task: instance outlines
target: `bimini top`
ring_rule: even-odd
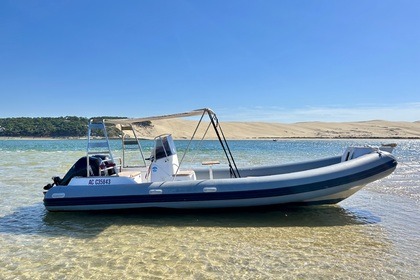
[[[202,108],[204,109],[199,109],[188,112],[172,114],[157,116],[146,117],[140,118],[115,119],[105,119],[104,121],[105,123],[118,124],[131,124],[149,121],[167,119],[182,118],[187,117],[205,115],[203,114],[208,113],[210,117],[211,116],[215,116],[215,114],[211,109],[207,108]]]

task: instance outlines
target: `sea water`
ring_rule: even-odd
[[[274,210],[197,212],[175,212],[53,213],[47,212],[42,203],[42,187],[50,182],[53,175],[63,176],[77,159],[85,155],[86,143],[82,140],[0,140],[0,279],[254,279],[420,279],[420,140],[292,140],[266,141],[230,141],[229,146],[238,166],[294,162],[341,154],[348,145],[376,145],[395,141],[398,145],[394,153],[400,162],[392,176],[370,184],[358,193],[337,205],[310,207],[287,207]],[[190,145],[185,141],[176,141],[180,158],[187,148],[191,150],[184,160],[185,165],[194,165],[204,160],[224,160],[217,141],[194,142]],[[147,141],[143,152],[148,155],[153,143]]]

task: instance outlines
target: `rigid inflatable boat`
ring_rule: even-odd
[[[53,176],[53,183],[44,186],[44,205],[48,211],[75,211],[153,208],[194,209],[219,208],[268,207],[284,204],[335,204],[347,198],[368,184],[392,173],[398,164],[391,152],[396,145],[384,145],[380,147],[348,147],[343,154],[322,159],[290,164],[248,167],[238,167],[215,113],[209,109],[201,109],[185,113],[132,119],[116,119],[90,120],[88,126],[88,140],[86,156],[82,157],[74,164],[63,178]],[[137,135],[139,130],[144,129],[154,121],[193,116],[200,116],[199,121],[190,141],[194,140],[200,124],[207,123],[206,134],[211,126],[220,143],[224,156],[223,162],[212,160],[203,162],[196,167],[183,169],[183,160],[188,148],[179,159],[171,133],[155,136],[149,157],[145,157],[145,152]],[[120,133],[122,157],[117,158],[112,150],[107,131],[111,128],[119,128]],[[127,163],[133,156],[141,162],[135,166]],[[207,116],[209,121],[202,121]]]

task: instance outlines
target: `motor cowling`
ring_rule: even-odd
[[[87,168],[89,168],[89,176],[96,176],[105,175],[103,170],[104,170],[103,166],[106,166],[102,157],[105,157],[97,155],[99,156],[82,157],[78,160],[76,162],[69,170],[64,176],[63,178],[56,176],[52,178],[54,184],[47,184],[44,188],[44,190],[47,190],[54,186],[54,185],[67,186],[73,177],[87,177],[88,172]]]

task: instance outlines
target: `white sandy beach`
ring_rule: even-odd
[[[420,138],[420,121],[414,122],[398,122],[378,120],[355,122],[305,122],[289,124],[275,123],[251,122],[226,122],[221,124],[224,133],[227,139],[276,139],[299,138],[325,138],[329,139],[358,138],[390,138],[401,139]],[[197,122],[189,120],[162,120],[152,122],[152,126],[139,130],[139,137],[152,138],[158,135],[166,133],[171,133],[175,139],[189,139],[194,131]],[[207,127],[208,123],[202,123],[195,139],[202,136]],[[211,127],[208,131],[206,139],[213,139],[216,137]]]

